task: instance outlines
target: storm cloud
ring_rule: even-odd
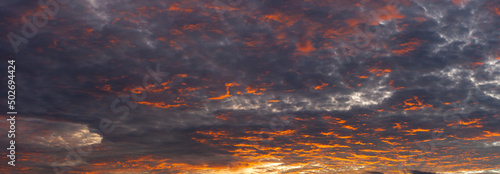
[[[18,160],[15,167],[1,167],[1,173],[48,173],[64,170],[68,173],[372,173],[396,173],[425,171],[443,173],[475,172],[480,173],[498,173],[500,169],[500,87],[500,31],[500,2],[483,0],[478,1],[458,0],[434,1],[421,0],[355,1],[225,1],[141,1],[113,0],[51,1],[57,4],[58,12],[47,16],[47,23],[36,27],[37,33],[27,38],[25,23],[40,23],[41,17],[32,18],[39,12],[55,11],[54,6],[44,6],[35,1],[17,0],[0,2],[1,32],[4,37],[1,41],[2,67],[7,67],[6,60],[15,58],[18,120],[17,131]],[[5,133],[8,128],[7,115],[2,115],[0,130]],[[9,33],[25,38],[27,42],[17,43]],[[0,143],[7,145],[7,137],[1,136]],[[7,165],[7,158],[1,158],[2,166]]]

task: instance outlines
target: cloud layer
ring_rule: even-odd
[[[17,54],[6,36],[1,42],[0,52],[4,58],[16,60],[17,105],[19,114],[18,163],[15,168],[1,168],[1,173],[47,173],[64,167],[69,173],[351,173],[381,172],[396,173],[406,171],[453,172],[499,172],[500,110],[500,56],[499,48],[500,4],[496,1],[470,1],[466,0],[440,1],[401,0],[385,1],[246,1],[161,1],[85,0],[58,5],[58,13],[50,18],[27,43],[20,44]],[[0,2],[1,32],[5,36],[11,32],[23,37],[25,21],[32,22],[33,15],[47,8],[34,2],[19,1]],[[110,120],[115,129],[105,132],[102,127],[103,119]],[[0,129],[7,128],[8,123],[2,120]],[[0,142],[8,142],[3,135]]]

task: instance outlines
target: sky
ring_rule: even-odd
[[[229,173],[243,174],[360,173],[500,173],[500,87],[500,0],[338,0],[334,1],[292,0],[171,0],[143,1],[121,0],[43,0],[39,1],[11,0],[0,2],[0,43],[1,67],[7,67],[7,60],[16,60],[16,167],[7,165],[7,150],[1,150],[0,173],[30,174],[37,173],[149,174],[154,173],[210,174]],[[7,149],[9,140],[6,135],[9,128],[6,102],[1,102],[0,148]],[[7,91],[7,85],[1,85],[0,90]],[[1,83],[8,81],[5,73]]]

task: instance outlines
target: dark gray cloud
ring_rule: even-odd
[[[20,167],[3,169],[3,173],[52,172],[54,167],[79,172],[111,173],[115,172],[158,173],[274,173],[380,171],[395,172],[405,169],[438,172],[451,171],[458,172],[470,169],[495,172],[500,167],[495,162],[499,157],[499,133],[500,79],[499,42],[500,4],[495,1],[402,1],[320,2],[298,1],[150,1],[146,2],[86,0],[59,5],[59,12],[43,26],[39,27],[36,35],[20,46],[16,54],[7,36],[1,41],[0,54],[5,59],[16,59],[17,104],[21,119],[19,145]],[[0,2],[1,32],[5,37],[10,31],[23,37],[23,16],[30,20],[35,13],[44,9],[35,2],[11,1]],[[99,126],[103,119],[110,119],[116,128],[108,133]],[[88,154],[81,150],[77,159],[65,159],[81,146],[92,149]],[[168,76],[161,76],[161,83],[152,76],[157,67]],[[145,86],[144,77],[151,77]],[[139,102],[136,97],[146,94]]]

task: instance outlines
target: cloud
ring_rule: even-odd
[[[14,55],[9,40],[1,40],[0,53],[10,59],[16,58],[17,107],[21,117],[20,135],[24,135],[19,153],[27,161],[19,161],[26,169],[16,169],[18,174],[27,171],[45,172],[54,170],[50,164],[69,166],[76,172],[124,173],[128,172],[189,173],[320,173],[368,171],[400,172],[402,167],[422,170],[428,168],[442,171],[461,171],[472,168],[494,170],[499,156],[497,150],[500,97],[499,88],[498,17],[500,6],[496,1],[440,1],[432,2],[410,1],[315,2],[303,1],[154,1],[144,2],[88,0],[60,5],[60,12]],[[29,16],[43,9],[33,2],[13,1],[0,3],[6,10],[2,12],[1,33],[22,33],[22,16]],[[82,147],[92,147],[92,152],[81,156],[81,161],[65,160],[69,152],[64,147]],[[154,69],[158,66],[167,74],[155,87],[153,77],[144,86],[144,78],[151,74],[147,67]],[[109,133],[103,132],[98,124],[104,118],[112,120],[116,129]],[[142,101],[135,100],[133,95],[146,95]]]
[[[429,172],[425,172],[414,170],[410,171],[413,173],[411,174],[434,174],[436,173]]]

